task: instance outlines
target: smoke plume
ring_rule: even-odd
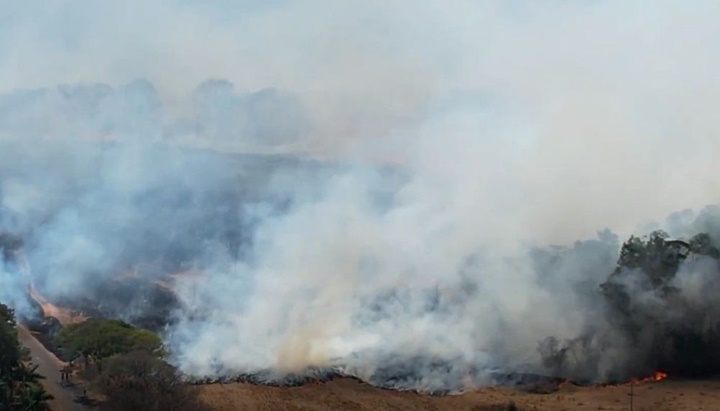
[[[384,1],[220,1],[199,3],[166,1],[16,3],[0,11],[0,229],[21,239],[26,269],[20,271],[6,255],[0,273],[0,297],[29,312],[24,291],[30,282],[51,301],[91,301],[101,313],[133,320],[157,309],[173,362],[192,377],[217,377],[264,371],[270,380],[311,369],[331,369],[395,388],[458,390],[493,381],[494,372],[544,372],[542,341],[551,336],[562,342],[591,334],[588,344],[602,354],[577,376],[598,382],[623,373],[633,355],[625,335],[609,317],[599,287],[615,269],[623,239],[660,227],[683,239],[712,230],[713,212],[677,212],[719,203],[716,154],[719,147],[720,59],[714,49],[720,38],[718,2],[560,1]],[[682,264],[674,281],[687,300],[705,310],[712,300],[718,261],[697,259]],[[635,283],[636,298],[653,298]]]

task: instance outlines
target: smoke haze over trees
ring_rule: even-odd
[[[714,339],[716,255],[720,227],[717,170],[720,60],[717,56],[719,5],[711,0],[682,5],[671,2],[534,2],[318,2],[313,0],[193,4],[172,0],[156,2],[80,2],[48,8],[12,5],[0,14],[0,138],[0,229],[5,237],[0,275],[0,299],[30,314],[25,292],[30,282],[50,300],[91,308],[100,314],[160,329],[174,365],[191,377],[227,376],[263,370],[270,380],[311,367],[336,369],[382,385],[431,390],[492,382],[497,372],[555,372],[581,381],[623,378],[653,367],[679,367],[675,351],[704,346]],[[678,246],[658,234],[642,240],[657,228],[690,244],[690,256],[665,265],[665,254]],[[640,342],[654,347],[640,356],[634,349]],[[714,364],[709,352],[691,362]]]

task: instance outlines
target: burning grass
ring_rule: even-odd
[[[339,379],[354,378],[363,375],[363,380],[379,388],[414,391],[439,396],[461,392],[485,385],[508,387],[529,393],[546,394],[554,393],[568,387],[605,387],[617,385],[657,382],[667,378],[665,371],[655,371],[641,377],[648,369],[656,369],[658,364],[672,365],[671,373],[682,378],[683,373],[676,372],[683,356],[693,356],[692,346],[677,346],[670,351],[659,349],[668,341],[692,334],[677,334],[677,328],[660,328],[657,319],[625,311],[626,307],[621,304],[629,292],[619,280],[626,275],[644,275],[657,290],[664,290],[691,251],[703,256],[717,257],[718,252],[700,237],[688,243],[667,240],[659,233],[644,240],[630,239],[623,247],[617,270],[610,274],[600,294],[607,302],[615,331],[630,333],[639,327],[646,327],[657,344],[637,357],[639,362],[629,362],[626,369],[619,369],[611,384],[597,384],[597,377],[584,379],[575,377],[585,363],[576,361],[595,358],[583,350],[590,347],[583,335],[575,340],[561,342],[550,338],[541,345],[540,353],[546,361],[547,372],[539,374],[502,372],[491,372],[471,367],[459,367],[453,361],[419,356],[402,357],[391,355],[375,367],[372,375],[350,372],[346,368],[308,369],[301,373],[284,374],[270,370],[260,370],[238,374],[219,363],[218,378],[194,379],[193,384],[223,384],[238,383],[285,387],[325,384]],[[136,316],[129,322],[142,327],[156,330],[168,325],[171,311],[179,307],[174,283],[203,274],[192,270],[176,271],[172,274],[148,276],[140,272],[139,265],[107,282],[88,290],[86,298],[69,301],[65,304],[50,302],[31,285],[28,289],[28,295],[46,319],[43,324],[47,334],[56,334],[58,329],[83,321],[88,317],[103,318],[117,318],[120,314]],[[428,380],[428,373],[440,377],[430,385],[420,385]],[[31,277],[23,260],[19,258],[21,273]],[[627,274],[627,269],[636,269],[632,274]],[[673,290],[668,288],[667,295],[672,296]],[[680,253],[676,247],[686,246]],[[12,255],[22,256],[18,250]]]
[[[239,409],[268,411],[281,409],[322,411],[339,410],[373,411],[387,409],[405,410],[464,411],[490,410],[501,411],[512,402],[520,411],[628,411],[630,398],[630,382],[622,385],[588,386],[562,385],[558,391],[547,396],[506,387],[483,387],[458,395],[436,397],[409,392],[401,392],[381,389],[356,380],[339,378],[322,384],[312,384],[295,387],[280,387],[242,383],[231,383],[195,386],[201,399],[217,411],[234,411]],[[633,386],[634,410],[697,410],[701,408],[707,410],[720,409],[720,397],[714,393],[720,392],[720,381],[679,381],[666,379],[659,382],[640,383]]]
[[[43,317],[46,318],[51,317],[57,319],[62,326],[67,326],[73,324],[77,324],[85,321],[88,317],[82,313],[68,308],[58,306],[50,302],[38,292],[32,284],[28,288],[28,294],[39,306]]]

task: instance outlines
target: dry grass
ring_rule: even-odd
[[[391,410],[406,411],[417,410],[440,411],[509,411],[508,404],[513,403],[518,411],[625,411],[629,409],[629,386],[591,387],[563,387],[560,391],[550,394],[529,393],[500,388],[484,388],[458,396],[432,397],[412,393],[391,391],[375,388],[353,380],[336,380],[323,384],[317,384],[291,388],[280,388],[238,383],[209,385],[196,387],[203,401],[217,411],[273,411],[277,410],[300,411],[329,411],[334,410],[361,411]],[[720,410],[720,381],[665,381],[657,383],[644,383],[634,388],[634,411],[707,411]]]

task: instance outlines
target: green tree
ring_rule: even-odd
[[[46,392],[42,387],[37,384],[31,384],[29,385],[23,385],[18,388],[13,403],[14,409],[25,411],[49,411],[50,409],[48,403],[53,397]]]
[[[64,348],[65,356],[71,359],[83,355],[87,360],[91,359],[100,367],[101,361],[113,355],[136,351],[145,351],[160,358],[165,355],[160,337],[151,331],[134,327],[122,321],[101,319],[90,319],[82,323],[71,325],[60,331],[56,342],[58,346]]]
[[[21,347],[17,337],[16,322],[13,310],[6,305],[0,304],[0,410],[44,411],[48,409],[47,401],[52,398],[37,382],[44,377],[36,372],[37,367],[28,365],[23,361],[27,358],[26,351]]]

